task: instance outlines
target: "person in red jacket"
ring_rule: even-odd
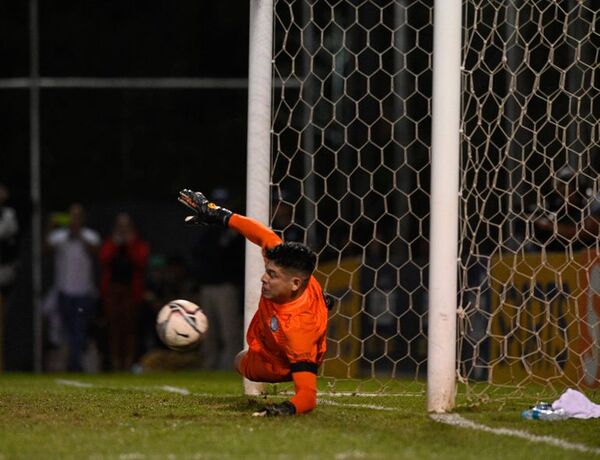
[[[308,412],[316,408],[317,371],[324,358],[326,347],[326,333],[328,310],[326,296],[318,282],[312,274],[316,265],[316,255],[308,246],[295,242],[283,242],[273,231],[256,220],[237,214],[208,201],[202,193],[185,189],[179,193],[179,201],[194,211],[195,215],[186,217],[186,222],[193,224],[214,224],[234,229],[249,240],[262,248],[265,261],[265,271],[261,278],[262,287],[259,305],[247,331],[248,349],[239,353],[234,364],[240,374],[252,381],[265,382],[294,381],[295,395],[288,401],[278,404],[270,404],[255,414],[263,416],[294,415]]]
[[[135,361],[138,343],[138,320],[144,293],[144,278],[149,256],[149,247],[146,241],[141,239],[129,214],[121,213],[117,216],[113,232],[110,237],[105,240],[100,250],[101,280],[101,293],[107,322],[108,344],[110,359],[112,370],[131,370]]]

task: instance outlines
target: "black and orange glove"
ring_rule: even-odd
[[[296,409],[294,405],[290,401],[286,401],[279,404],[273,404],[267,405],[263,408],[258,411],[253,413],[253,416],[291,416],[296,414]]]
[[[232,214],[230,210],[219,206],[214,203],[209,201],[201,192],[195,192],[189,189],[185,189],[179,192],[178,201],[185,205],[190,209],[196,213],[185,218],[185,223],[196,225],[204,225],[211,224],[226,227],[228,226],[228,222]]]

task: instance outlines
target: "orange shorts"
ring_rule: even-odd
[[[240,369],[243,376],[252,381],[259,382],[276,382],[291,381],[292,377],[290,369],[282,366],[281,365],[270,360],[262,354],[255,351],[247,350],[240,362]]]

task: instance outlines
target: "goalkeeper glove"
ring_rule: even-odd
[[[296,414],[296,409],[294,405],[289,400],[279,404],[273,404],[265,406],[264,408],[254,413],[253,412],[253,416],[290,416]]]
[[[199,225],[212,224],[218,225],[227,228],[229,219],[233,213],[229,210],[221,207],[210,201],[200,192],[195,192],[189,189],[185,189],[179,192],[178,202],[179,201],[195,212],[195,215],[186,217],[186,223]]]

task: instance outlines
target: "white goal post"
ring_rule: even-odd
[[[247,171],[247,215],[264,223],[269,222],[270,200],[271,122],[272,68],[272,32],[273,4],[272,0],[250,0],[249,68],[248,89]],[[244,334],[257,308],[260,295],[260,278],[264,270],[264,264],[261,252],[251,243],[247,241],[246,246],[244,305]],[[259,395],[263,389],[263,384],[244,379],[244,392],[248,395]]]
[[[456,372],[456,332],[458,252],[458,204],[460,152],[459,145],[461,86],[460,82],[462,9],[461,0],[437,0],[434,5],[433,81],[432,115],[430,265],[429,280],[427,394],[428,410],[434,412],[444,412],[454,408]]]

